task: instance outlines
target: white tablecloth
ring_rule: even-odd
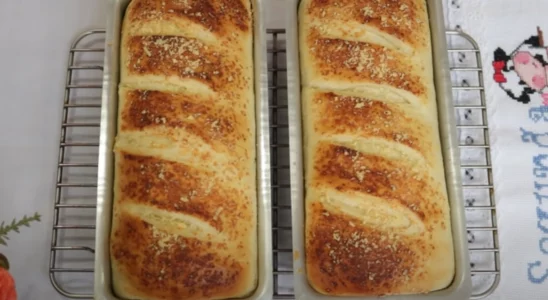
[[[548,9],[548,1],[542,0],[515,1],[511,0],[467,1],[449,1],[447,19],[450,28],[459,28],[473,36],[479,45],[484,66],[484,74],[491,136],[495,193],[498,210],[500,250],[502,266],[500,286],[489,299],[513,300],[518,299],[548,299],[548,219],[548,206],[544,203],[548,197],[546,172],[548,163],[548,106],[543,105],[542,93],[548,92],[546,81],[547,59],[546,43],[538,39],[537,26],[541,30],[548,30],[545,14]],[[532,82],[535,75],[540,84],[537,88]]]

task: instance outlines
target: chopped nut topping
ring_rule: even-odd
[[[372,8],[368,6],[367,6],[363,8],[362,9],[362,14],[366,17],[372,17],[374,12]]]
[[[356,175],[359,181],[362,182],[364,178],[365,174],[365,172],[363,171],[359,171],[355,173],[357,174]]]

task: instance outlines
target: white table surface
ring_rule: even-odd
[[[20,234],[10,235],[9,247],[0,247],[0,251],[8,257],[12,266],[11,271],[15,278],[20,299],[64,299],[53,289],[48,277],[48,266],[54,191],[61,111],[68,48],[73,38],[80,32],[90,28],[103,27],[106,3],[102,1],[84,0],[56,0],[52,1],[34,0],[8,0],[0,2],[0,82],[2,115],[0,122],[0,220],[8,220],[37,212],[43,216],[41,223],[33,223],[31,228],[24,228]]]
[[[12,266],[11,271],[16,281],[20,300],[34,300],[65,299],[52,288],[48,275],[49,252],[58,145],[64,82],[68,47],[77,34],[85,30],[104,27],[107,5],[105,0],[0,0],[0,7],[0,106],[2,113],[0,119],[0,220],[9,220],[38,212],[42,215],[42,223],[32,223],[31,228],[23,228],[20,234],[10,234],[9,247],[0,246],[0,252],[8,257]],[[281,27],[283,14],[270,13],[283,7],[284,1],[272,1],[268,16],[267,24],[270,28]]]

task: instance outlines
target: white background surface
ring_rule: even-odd
[[[0,251],[8,257],[12,265],[11,272],[15,278],[20,300],[38,300],[63,299],[51,286],[48,275],[49,252],[55,181],[61,111],[68,50],[71,42],[79,33],[89,29],[105,27],[106,0],[0,0],[0,125],[0,220],[9,220],[38,212],[43,216],[41,223],[33,223],[30,229],[25,227],[20,234],[10,235],[9,247],[0,246]],[[279,28],[283,25],[282,14],[272,12],[281,10],[285,1],[271,1],[271,8],[268,13],[267,26]]]
[[[68,48],[72,40],[79,32],[96,27],[104,27],[104,14],[106,6],[104,1],[84,0],[9,0],[0,2],[0,88],[3,92],[0,97],[2,112],[0,119],[0,220],[8,220],[38,211],[43,217],[42,222],[33,224],[31,228],[22,229],[20,234],[10,235],[9,248],[0,247],[0,251],[8,257],[12,265],[11,271],[17,283],[19,298],[32,300],[63,299],[50,284],[48,276],[48,265],[55,177],[64,82]]]

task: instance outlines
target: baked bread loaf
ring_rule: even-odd
[[[302,87],[301,95],[304,138],[305,180],[305,254],[307,278],[311,286],[319,293],[338,296],[370,296],[425,293],[447,287],[454,278],[454,254],[448,201],[438,127],[428,15],[425,0],[302,0],[299,7],[299,40]]]
[[[119,89],[118,129],[115,145],[115,188],[110,250],[114,291],[120,297],[130,299],[217,299],[242,297],[251,293],[257,286],[257,223],[255,143],[255,117],[251,3],[245,0],[133,0],[126,9],[121,36],[121,75]]]

